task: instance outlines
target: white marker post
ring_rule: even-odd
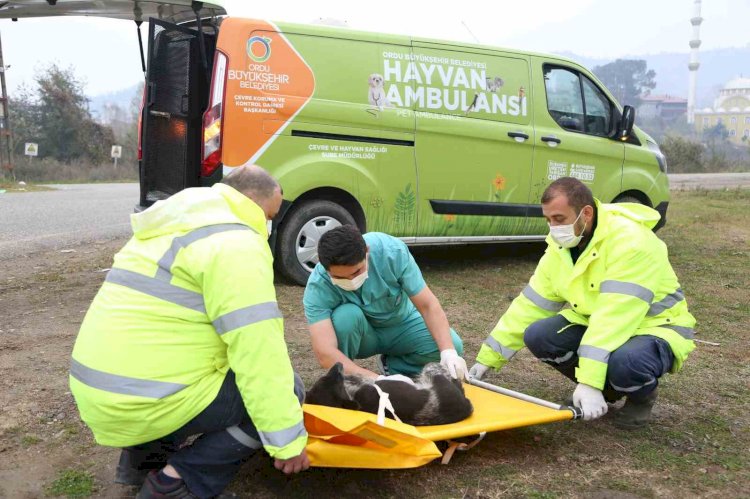
[[[31,162],[31,158],[34,157],[38,156],[38,144],[36,143],[25,143],[24,154],[28,157],[29,165]]]
[[[117,165],[117,161],[122,155],[122,146],[118,145],[113,145],[111,149],[111,156],[114,160],[114,168],[116,169]]]

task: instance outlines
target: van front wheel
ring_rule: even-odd
[[[287,278],[300,285],[305,285],[308,278],[318,261],[317,245],[321,236],[326,232],[341,225],[356,225],[354,218],[346,209],[333,202],[321,200],[305,201],[298,206],[284,219],[279,230],[277,245],[277,256],[278,268]]]

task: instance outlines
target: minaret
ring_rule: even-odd
[[[689,77],[687,120],[690,124],[694,123],[694,118],[696,91],[697,71],[700,65],[698,58],[698,51],[701,44],[700,35],[700,26],[703,20],[701,16],[701,0],[695,0],[693,7],[693,15],[690,21],[693,27],[693,36],[689,43],[691,49],[690,60],[688,67],[690,72]]]

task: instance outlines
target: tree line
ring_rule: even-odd
[[[116,144],[123,145],[123,163],[134,162],[137,144],[137,122],[139,98],[128,110],[110,108],[108,114],[118,117],[105,124],[96,120],[89,109],[89,101],[84,92],[83,84],[71,68],[64,68],[51,64],[36,73],[31,85],[23,84],[16,93],[9,98],[9,110],[12,132],[12,147],[17,164],[24,153],[24,144],[29,142],[38,143],[38,154],[40,159],[48,158],[67,164],[78,162],[98,164],[110,163],[111,146]]]

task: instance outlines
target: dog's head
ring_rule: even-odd
[[[375,88],[379,88],[383,86],[383,76],[379,74],[375,73],[374,73],[369,76],[368,81],[370,87]]]
[[[311,404],[356,410],[359,409],[359,404],[351,399],[345,389],[345,383],[342,363],[336,363],[330,368],[328,372],[317,381],[306,394],[305,402]]]

